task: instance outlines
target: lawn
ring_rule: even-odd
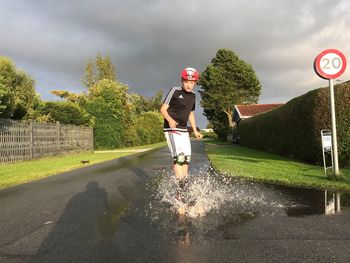
[[[305,187],[321,189],[336,190],[350,190],[350,168],[344,169],[340,169],[344,179],[338,181],[328,180],[324,174],[323,167],[311,165],[295,161],[271,154],[228,143],[218,143],[214,141],[206,141],[206,149],[211,163],[215,170],[219,172],[225,173],[231,176],[242,177],[257,181],[261,181],[284,185]]]
[[[48,157],[40,159],[9,164],[4,164],[0,165],[0,189],[7,188],[16,185],[28,182],[49,176],[83,167],[89,165],[96,164],[105,161],[129,155],[133,154],[139,150],[145,149],[146,150],[154,149],[165,146],[165,142],[155,144],[121,149],[122,151],[118,152],[119,148],[112,152],[110,151],[94,153],[85,153],[71,154],[63,156]],[[82,164],[81,160],[89,160],[89,163]]]

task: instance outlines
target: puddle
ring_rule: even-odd
[[[289,201],[286,205],[285,211],[287,216],[297,217],[310,215],[323,214],[327,215],[336,213],[350,206],[349,197],[350,197],[350,193],[346,192],[337,192],[333,191],[321,190],[302,188],[298,188],[279,186],[270,186],[274,191],[278,191],[286,197]]]
[[[127,261],[143,261],[146,254],[149,262],[236,262],[247,257],[254,260],[248,262],[260,262],[260,257],[254,258],[256,250],[264,254],[267,249],[276,256],[282,255],[286,252],[284,246],[289,249],[295,245],[296,240],[305,242],[303,246],[311,246],[308,240],[319,240],[325,237],[335,240],[339,237],[339,230],[349,222],[345,215],[349,212],[344,212],[344,216],[325,216],[326,211],[330,213],[336,212],[336,195],[330,192],[310,189],[293,188],[268,184],[251,182],[229,178],[217,174],[210,169],[193,170],[189,179],[189,198],[195,198],[196,204],[200,204],[204,209],[204,214],[188,213],[183,217],[178,214],[179,203],[175,198],[177,186],[169,168],[161,170],[156,170],[156,175],[148,181],[144,197],[138,202],[134,202],[128,214],[121,218],[118,228],[113,240],[113,253],[122,257]],[[342,210],[349,206],[349,193],[342,193],[339,200],[341,205],[341,212],[336,214],[342,215]],[[241,258],[235,258],[239,253],[243,253]],[[136,250],[143,253],[135,253]],[[298,247],[295,251],[300,251]]]
[[[187,199],[194,200],[196,204],[204,208],[204,215],[223,213],[222,209],[229,210],[234,210],[237,214],[242,213],[261,214],[268,213],[268,214],[281,212],[283,205],[280,200],[280,196],[273,191],[264,191],[265,186],[251,182],[241,181],[232,182],[229,178],[222,177],[211,170],[208,172],[198,171],[194,171],[193,175],[189,176],[188,182]],[[151,218],[156,219],[158,214],[162,213],[162,209],[166,208],[176,212],[182,204],[174,198],[177,190],[177,184],[171,170],[164,170],[153,180],[148,184],[149,192],[153,193],[152,200],[149,205],[148,211]],[[197,215],[189,213],[188,216],[192,218],[197,217]]]
[[[188,200],[195,200],[195,204],[194,209],[188,209],[185,216],[179,216],[178,211],[181,204],[175,197],[177,189],[177,185],[176,181],[172,175],[172,170],[167,170],[159,171],[158,175],[147,184],[148,202],[146,209],[146,215],[152,224],[156,225],[156,227],[168,237],[172,237],[174,242],[183,242],[185,245],[189,240],[202,243],[209,238],[217,240],[226,239],[228,235],[227,229],[237,228],[253,220],[258,217],[275,215],[280,216],[285,214],[285,210],[288,199],[283,196],[280,192],[269,189],[264,185],[240,180],[231,181],[232,179],[217,174],[211,169],[205,172],[201,169],[193,171],[189,179],[187,194]],[[196,213],[195,207],[201,207],[205,213]]]
[[[343,209],[350,206],[350,193],[337,193],[328,191],[302,188],[296,188],[263,183],[251,182],[240,179],[234,179],[217,174],[211,169],[208,171],[199,170],[193,172],[189,179],[189,186],[187,192],[187,198],[195,201],[196,206],[203,208],[204,214],[199,214],[190,209],[187,209],[186,218],[200,228],[200,224],[209,225],[205,228],[224,228],[225,225],[238,226],[255,218],[267,216],[272,217],[276,216],[281,217],[302,217],[314,215],[327,215],[339,212]],[[147,185],[149,196],[149,201],[146,211],[147,215],[151,221],[159,223],[166,214],[177,215],[179,207],[183,204],[174,198],[177,190],[177,184],[171,170],[166,170],[158,171],[158,175],[150,181]]]

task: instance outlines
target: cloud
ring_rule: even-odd
[[[326,85],[324,80],[318,78],[313,71],[312,65],[315,57],[322,50],[328,48],[338,48],[348,57],[350,53],[349,41],[350,31],[347,26],[350,19],[348,2],[344,0],[327,1],[323,0],[313,0],[301,2],[272,0],[268,1],[198,1],[162,1],[158,0],[144,1],[137,0],[125,1],[104,0],[100,1],[87,0],[69,1],[32,1],[9,0],[3,1],[0,16],[1,54],[12,58],[18,66],[33,76],[37,81],[37,90],[45,99],[50,97],[49,90],[63,88],[78,91],[83,89],[80,80],[83,75],[85,64],[96,57],[98,53],[111,56],[117,70],[119,80],[129,85],[131,91],[152,97],[159,89],[166,93],[172,86],[179,85],[179,73],[184,66],[191,66],[203,71],[210,62],[219,48],[228,48],[234,51],[239,57],[252,65],[261,81],[263,86],[260,102],[284,102],[309,90]],[[349,79],[348,69],[341,79]],[[201,124],[205,124],[205,119],[197,114]]]

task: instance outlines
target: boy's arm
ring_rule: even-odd
[[[168,113],[167,109],[169,108],[169,105],[164,103],[164,105],[163,103],[160,109],[160,111],[163,117],[168,121],[170,128],[176,128],[176,127],[178,123],[173,119],[171,117]]]
[[[199,131],[198,133],[195,120],[194,111],[191,111],[189,117],[189,121],[191,125],[193,131],[196,138],[199,139],[203,138],[203,136]]]

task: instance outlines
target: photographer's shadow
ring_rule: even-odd
[[[49,222],[46,227],[50,227],[51,231],[40,246],[35,256],[31,258],[30,262],[89,262],[94,261],[94,248],[107,237],[105,236],[111,233],[110,229],[106,226],[110,217],[110,210],[108,204],[108,196],[104,189],[99,187],[98,182],[92,181],[87,184],[85,191],[74,196],[68,203],[63,213],[56,222]]]

